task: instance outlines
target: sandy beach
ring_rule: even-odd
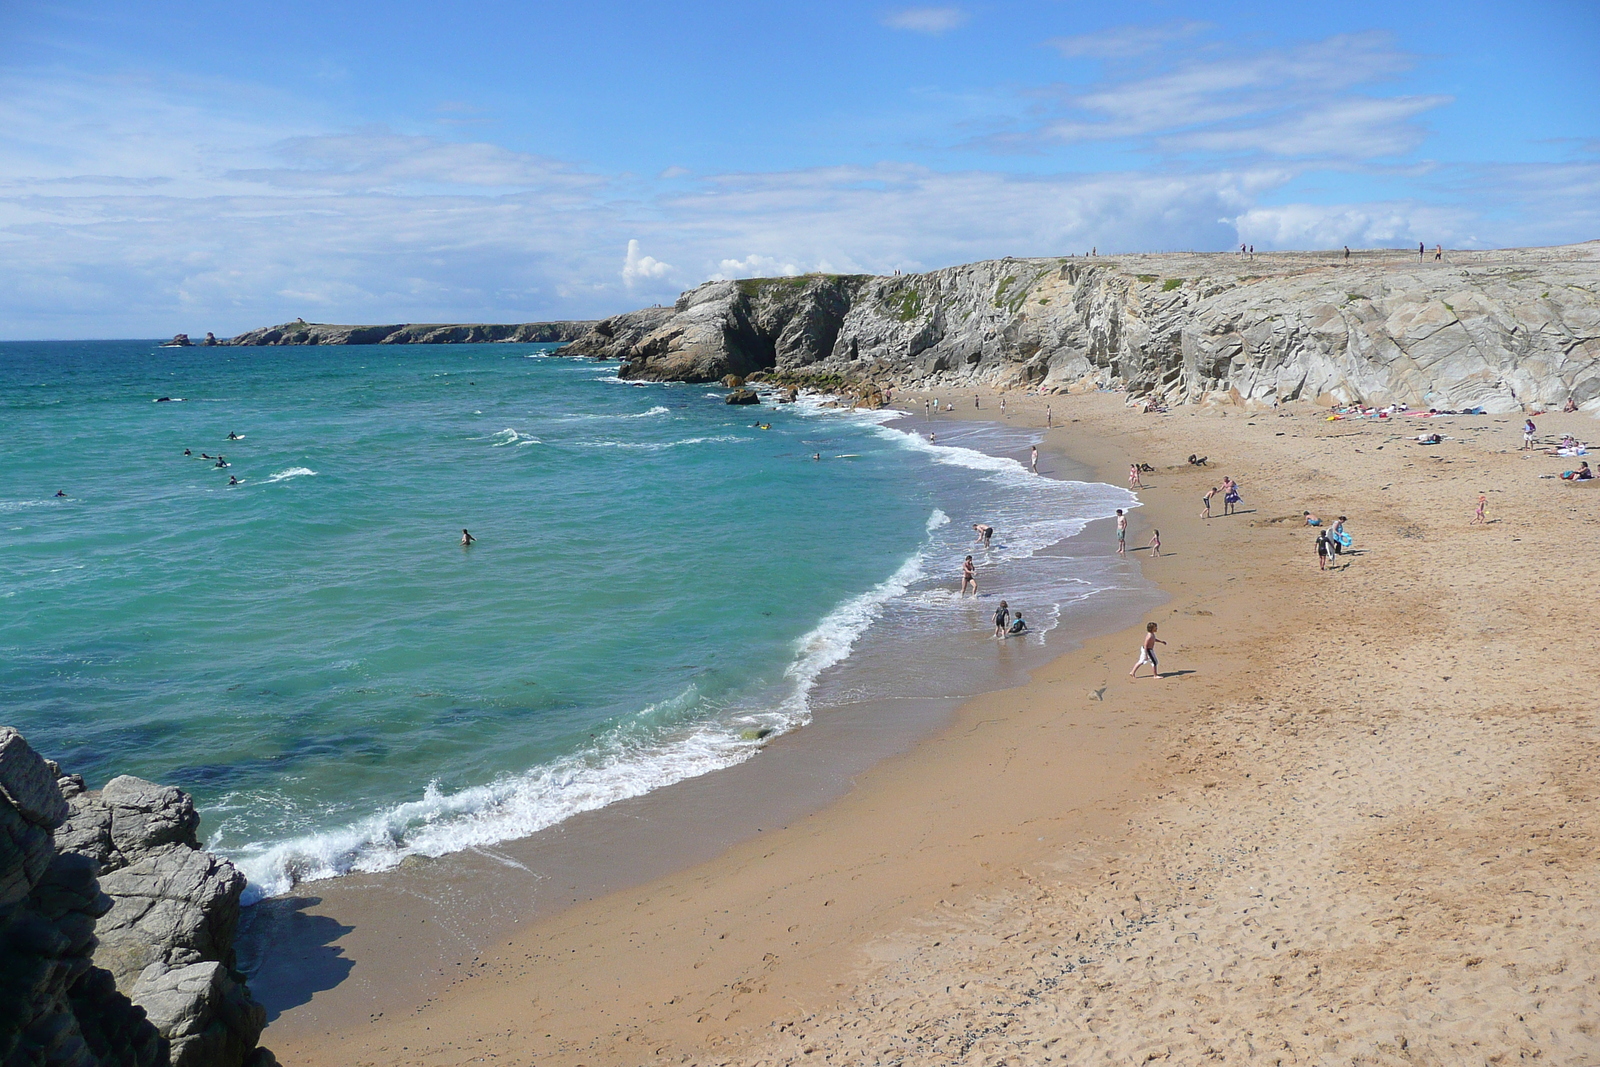
[[[369,935],[349,977],[389,991],[369,1010],[321,1011],[340,989],[314,989],[271,1024],[263,1041],[290,1064],[997,1063],[1595,1063],[1596,909],[1592,644],[1598,487],[1546,478],[1578,462],[1520,451],[1520,416],[1330,421],[1318,407],[1136,414],[1114,393],[1036,398],[1006,393],[1009,420],[1050,429],[1045,452],[1067,454],[1121,485],[1131,461],[1150,463],[1127,543],[1170,600],[1122,631],[1090,639],[1036,671],[1027,685],[970,700],[938,735],[859,772],[821,812],[752,812],[756,830],[711,843],[706,855],[651,858],[658,876],[526,922],[509,899],[491,927],[434,941],[436,961],[470,943],[473,953],[425,983],[404,940],[436,938],[441,897],[403,901],[343,888],[336,921]],[[1305,511],[1348,518],[1355,550],[1320,572]],[[1162,678],[1128,679],[1145,619],[1159,623]],[[1202,519],[1199,497],[1227,473],[1242,484],[1239,514]],[[1541,437],[1595,434],[1590,417],[1543,415]],[[491,862],[480,883],[451,883],[456,898],[494,890]],[[955,416],[997,417],[995,396],[974,412],[970,393]],[[1488,524],[1470,525],[1479,491],[1489,496]],[[1437,447],[1415,443],[1425,431],[1447,436]],[[1143,548],[1160,528],[1162,556]]]

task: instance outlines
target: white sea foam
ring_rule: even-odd
[[[587,447],[600,447],[642,451],[657,451],[695,444],[741,442],[747,439],[737,435],[714,435],[712,436],[700,436],[668,442],[632,442],[608,440],[591,441],[582,443]]]
[[[543,443],[540,439],[532,435],[522,433],[512,428],[507,428],[490,435],[495,441],[494,447],[501,447],[509,445],[519,447]]]
[[[305,476],[314,476],[318,473],[306,467],[292,467],[272,474],[266,481],[270,483]]]

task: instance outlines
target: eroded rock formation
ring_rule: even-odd
[[[707,381],[764,370],[942,387],[971,382],[1062,390],[1112,384],[1171,402],[1274,403],[1299,399],[1510,411],[1575,403],[1600,413],[1600,242],[1559,248],[1456,253],[1440,261],[1389,251],[1343,254],[1281,253],[1244,258],[1232,253],[986,261],[922,274],[885,277],[824,275],[708,283],[683,294],[672,308],[652,308],[604,319],[561,352],[623,360],[622,378]]]
[[[0,1064],[142,1067],[268,1067],[276,1061],[256,1044],[266,1019],[234,967],[233,945],[244,879],[231,865],[200,849],[196,834],[199,818],[187,793],[127,776],[114,779],[98,792],[35,753],[15,730],[0,727]]]

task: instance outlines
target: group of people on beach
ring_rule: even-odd
[[[1002,600],[994,612],[994,636],[998,639],[1024,635],[1030,631],[1021,611],[1012,612],[1007,601]],[[975,598],[978,594],[977,570],[973,554],[968,553],[963,560],[960,596],[965,597],[969,589]],[[988,550],[995,532],[992,525],[985,523],[973,523],[973,529],[977,532],[976,542],[981,549]]]

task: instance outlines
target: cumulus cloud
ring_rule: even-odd
[[[885,14],[881,23],[890,28],[931,35],[939,35],[959,27],[967,21],[968,16],[961,8],[951,6],[915,7],[901,9]]]
[[[661,279],[666,277],[673,269],[671,265],[641,253],[640,242],[636,239],[629,239],[623,267],[621,274],[628,288],[632,289],[641,281]]]
[[[720,261],[717,271],[712,275],[712,280],[721,280],[735,278],[771,277],[782,277],[799,275],[808,272],[793,261],[782,261],[773,257],[753,253],[741,258],[725,258]]]

